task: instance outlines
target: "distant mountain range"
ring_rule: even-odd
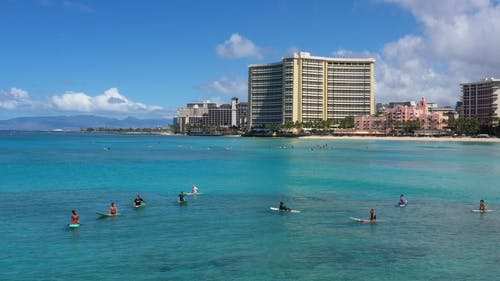
[[[58,116],[36,117],[23,117],[4,120],[0,120],[0,130],[23,130],[27,131],[40,130],[47,131],[54,130],[77,131],[88,128],[155,128],[159,126],[166,128],[172,123],[172,119],[139,119],[132,117],[128,117],[124,119],[120,119],[88,115],[78,115],[76,116]]]

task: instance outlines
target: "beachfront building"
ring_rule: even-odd
[[[359,117],[355,117],[355,129],[358,130],[386,130],[388,126],[387,117],[385,116],[357,116]]]
[[[419,121],[421,127],[425,126],[427,122],[427,118],[429,114],[429,109],[426,100],[423,96],[421,100],[417,105],[413,106],[409,106],[400,104],[397,104],[393,107],[387,110],[387,118],[392,121],[395,122]]]
[[[287,122],[299,123],[332,120],[339,121],[348,116],[354,116],[371,115],[375,113],[374,85],[374,66],[375,60],[371,58],[333,58],[313,56],[306,52],[297,52],[292,55],[283,58],[281,62],[266,64],[250,65],[248,78],[249,122],[249,127],[262,127],[274,124],[278,125]]]
[[[500,79],[489,78],[483,79],[476,82],[466,83],[461,84],[462,98],[462,105],[460,115],[461,118],[469,119],[476,118],[493,125],[498,125],[498,119],[500,115],[499,101],[500,91]]]
[[[247,117],[248,103],[244,102],[239,103],[238,98],[234,97],[231,102],[231,104],[223,104],[219,106],[215,103],[207,101],[196,103],[188,103],[186,108],[179,108],[177,122],[181,133],[189,133],[187,132],[199,133],[207,131],[207,129],[230,128],[244,128],[247,123]]]
[[[446,126],[448,117],[440,111],[432,111],[431,108],[438,108],[437,104],[433,103],[430,107],[424,96],[422,97],[419,103],[414,106],[410,106],[399,104],[387,110],[387,118],[391,124],[400,124],[411,121],[417,121],[420,129],[441,129]]]
[[[355,117],[355,129],[360,130],[389,130],[394,129],[410,121],[417,122],[418,128],[426,130],[440,130],[447,126],[450,114],[444,112],[452,108],[440,109],[434,102],[430,108],[425,98],[423,96],[418,104],[411,102],[398,102],[390,103],[390,107],[386,109],[386,116],[363,116]]]

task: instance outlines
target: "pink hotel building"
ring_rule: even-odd
[[[430,112],[426,100],[423,96],[421,100],[416,106],[398,105],[387,110],[387,115],[379,117],[373,116],[361,116],[355,117],[355,129],[360,130],[390,130],[390,123],[412,121],[419,121],[421,129],[441,129],[447,124],[448,117],[443,115],[441,112]]]

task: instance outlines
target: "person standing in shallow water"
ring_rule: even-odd
[[[370,220],[376,220],[377,218],[376,214],[375,213],[374,209],[371,209],[370,212]]]
[[[184,202],[185,201],[184,198],[185,194],[184,196],[184,192],[181,191],[179,195],[179,202]]]

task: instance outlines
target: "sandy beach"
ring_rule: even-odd
[[[494,143],[500,143],[500,138],[482,138],[460,137],[406,137],[376,136],[304,136],[299,138],[302,139],[328,140],[376,140],[399,141],[423,141],[430,142],[428,141],[437,142],[471,142]]]

